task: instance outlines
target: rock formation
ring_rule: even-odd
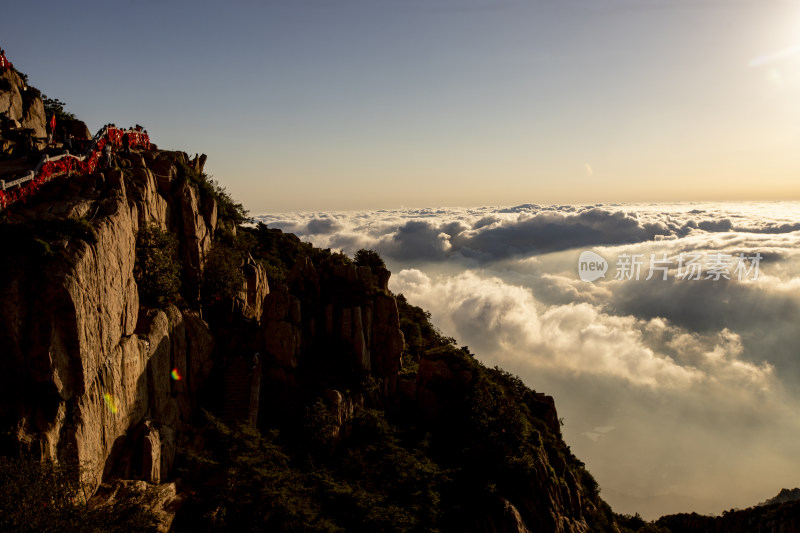
[[[149,477],[168,477],[176,448],[175,438],[197,404],[196,396],[211,369],[214,341],[207,326],[194,311],[171,306],[163,310],[140,308],[134,271],[137,229],[151,223],[180,236],[182,254],[190,266],[188,282],[197,285],[196,276],[214,229],[213,219],[202,217],[194,192],[187,192],[187,185],[169,185],[176,191],[168,196],[161,195],[155,178],[140,154],[134,154],[123,161],[129,171],[116,170],[77,180],[63,178],[51,184],[40,199],[6,214],[11,222],[18,224],[82,217],[88,219],[93,233],[92,242],[73,237],[54,244],[59,251],[44,260],[24,249],[10,249],[0,267],[0,288],[5,296],[0,311],[0,341],[3,365],[0,416],[14,430],[20,446],[54,458],[58,451],[73,446],[81,463],[88,465],[87,480],[94,488],[111,469],[117,454],[135,427],[150,423],[144,442],[153,455]],[[180,382],[169,379],[173,367],[184,377]],[[170,172],[176,182],[177,171]]]
[[[34,137],[43,138],[47,137],[46,124],[46,117],[43,103],[39,91],[28,86],[20,75],[14,69],[0,70],[0,113],[5,112],[9,120],[15,121],[18,128],[30,130]],[[0,137],[0,141],[10,136],[4,133]]]

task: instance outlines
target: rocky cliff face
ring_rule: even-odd
[[[276,390],[299,400],[308,388],[300,383],[316,370],[313,363],[320,346],[329,346],[332,367],[342,379],[352,373],[373,374],[383,380],[385,396],[394,392],[403,344],[395,301],[386,291],[387,275],[380,279],[367,268],[342,267],[320,277],[309,260],[298,262],[285,283],[270,289],[264,267],[249,256],[241,266],[244,284],[221,321],[249,323],[253,338],[230,338],[223,348],[218,347],[210,326],[199,316],[201,279],[219,221],[216,203],[185,178],[189,158],[184,153],[152,151],[117,156],[120,167],[90,176],[61,178],[49,183],[35,198],[4,213],[9,228],[35,228],[12,237],[18,245],[9,246],[0,268],[0,290],[4,296],[0,312],[0,420],[11,433],[5,447],[24,449],[52,459],[65,450],[73,450],[86,468],[84,482],[91,492],[108,476],[159,482],[170,478],[179,439],[191,431],[190,422],[198,407],[199,395],[216,362],[221,372],[226,357],[260,352],[266,377],[264,417],[293,412],[290,406],[278,408]],[[137,230],[152,224],[178,237],[186,306],[152,309],[141,306],[134,272]],[[47,228],[71,220],[86,220],[91,235],[59,235],[53,240]],[[370,296],[344,297],[349,292]],[[37,231],[47,234],[42,243]]]
[[[32,130],[34,136],[42,138],[46,136],[46,117],[43,102],[38,92],[27,85],[17,72],[13,70],[3,70],[0,74],[0,112],[6,111],[10,119],[18,122],[21,128],[27,128]]]
[[[40,228],[77,218],[88,221],[93,237],[89,239],[65,236],[44,244],[53,248],[43,253],[27,246],[8,249],[0,268],[0,290],[4,296],[0,312],[0,359],[2,366],[0,412],[5,427],[13,428],[14,439],[20,447],[36,451],[45,457],[55,457],[59,451],[71,448],[88,468],[85,481],[93,491],[135,435],[150,447],[147,479],[152,482],[169,476],[177,444],[176,438],[197,404],[197,393],[211,370],[214,342],[211,333],[196,311],[170,306],[163,310],[141,309],[134,272],[137,229],[145,224],[154,224],[179,236],[182,258],[191,269],[186,281],[194,291],[215,227],[215,217],[202,215],[195,191],[179,179],[177,168],[183,156],[153,152],[132,155],[119,163],[125,168],[85,177],[62,178],[48,185],[37,199],[6,214],[8,222],[19,225],[34,224]],[[124,473],[141,472],[141,465],[123,467]],[[179,382],[170,378],[172,368],[183,378]],[[155,175],[149,167],[164,171],[165,175]],[[262,275],[262,294],[267,288]]]

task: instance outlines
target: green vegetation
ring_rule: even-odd
[[[359,266],[367,266],[374,270],[381,269],[385,269],[386,267],[385,263],[378,253],[373,250],[362,249],[355,253],[354,260],[355,264]]]
[[[53,258],[63,251],[72,240],[80,240],[93,244],[97,239],[95,231],[88,219],[81,217],[74,218],[55,218],[22,223],[0,223],[0,238],[4,244],[6,250],[22,250],[30,252],[31,256],[41,259]]]
[[[212,198],[216,201],[218,214],[219,218],[229,221],[236,225],[240,225],[249,219],[249,213],[240,202],[236,202],[227,191],[216,180],[204,173],[199,172],[185,163],[177,162],[182,176],[186,179],[197,189],[200,194],[201,198]]]
[[[387,423],[382,413],[374,410],[362,410],[353,422],[353,431],[346,454],[327,459],[314,447],[326,441],[332,426],[324,404],[319,400],[307,413],[305,424],[313,437],[302,453],[289,453],[291,448],[280,442],[277,432],[263,434],[248,426],[229,427],[209,415],[209,426],[206,433],[209,445],[205,454],[187,454],[182,473],[188,481],[202,488],[179,516],[176,526],[177,531],[304,531],[323,532],[368,531],[381,532],[438,531],[435,525],[441,514],[439,486],[447,481],[446,475],[424,455],[421,442],[403,442],[396,428]]]
[[[208,414],[209,427],[206,433],[207,445],[204,454],[188,454],[181,475],[201,488],[194,498],[187,502],[175,525],[177,531],[290,531],[295,530],[318,531],[338,531],[329,522],[321,518],[320,508],[300,471],[292,466],[288,455],[276,444],[273,434],[264,435],[250,426],[229,427]]]
[[[215,241],[207,258],[203,275],[201,289],[202,299],[205,304],[209,305],[222,301],[230,300],[238,296],[244,284],[244,277],[241,267],[243,260],[242,252],[237,246],[237,241],[230,236],[227,240],[223,237]]]
[[[445,346],[455,345],[455,340],[444,336],[431,322],[431,313],[419,307],[410,304],[402,293],[395,296],[400,318],[400,327],[404,335],[405,343],[405,352],[409,359],[417,362],[423,352]]]
[[[364,264],[368,266],[379,265],[385,269],[383,261],[375,252],[363,250],[357,253],[355,263],[346,254],[328,249],[315,248],[309,243],[301,241],[298,237],[290,233],[285,233],[279,229],[270,228],[262,222],[258,222],[254,227],[240,227],[241,232],[252,237],[252,245],[249,251],[256,260],[260,261],[267,271],[268,278],[270,283],[285,283],[287,274],[301,257],[308,257],[318,272],[328,272],[335,266],[358,264]],[[358,262],[360,257],[362,262]]]
[[[293,234],[287,234],[278,229],[272,229],[262,222],[258,222],[255,227],[241,227],[241,232],[252,237],[253,243],[250,252],[256,260],[260,261],[267,271],[268,280],[270,284],[284,283],[287,274],[299,257],[311,255],[313,247],[308,243],[303,242]]]
[[[132,497],[115,499],[111,505],[91,506],[85,503],[86,492],[80,482],[80,470],[77,461],[64,458],[58,462],[38,461],[31,458],[12,459],[0,456],[0,530],[7,531],[39,533],[86,532],[107,532],[156,531],[156,519],[145,504]]]
[[[137,234],[136,251],[136,261],[134,269],[134,275],[137,282],[141,302],[145,305],[155,307],[163,307],[178,300],[181,283],[180,275],[181,267],[177,252],[178,248],[178,243],[175,237],[154,225],[141,227]]]
[[[42,95],[42,99],[47,119],[54,115],[56,116],[57,124],[67,121],[75,120],[75,115],[65,111],[66,103],[58,99],[52,99],[43,94]]]
[[[634,515],[628,515],[614,514],[621,533],[671,533],[670,530],[655,523],[646,521],[637,513]],[[681,531],[679,528],[674,531]]]

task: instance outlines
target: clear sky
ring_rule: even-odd
[[[269,211],[361,209],[414,206],[647,201],[800,199],[800,2],[769,0],[510,0],[300,0],[196,2],[146,0],[134,2],[4,2],[0,18],[0,44],[33,85],[60,99],[94,131],[107,122],[146,125],[158,146],[209,154],[208,170],[254,213]]]

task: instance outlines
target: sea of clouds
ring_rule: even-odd
[[[263,214],[255,218],[320,246],[352,254],[362,248],[378,250],[393,273],[389,288],[431,312],[436,325],[491,366],[499,365],[521,376],[530,387],[555,396],[566,441],[599,481],[603,495],[617,512],[641,512],[646,518],[679,511],[715,512],[752,505],[800,483],[800,463],[796,459],[800,423],[800,203],[744,203],[560,206],[521,205],[513,207],[406,209],[356,212]],[[579,278],[578,257],[588,249],[609,261],[606,276],[590,283]],[[681,261],[693,255],[702,265],[700,279],[679,278]],[[641,256],[640,279],[622,265],[629,256]],[[717,276],[712,262],[731,261]],[[652,259],[662,268],[647,279]],[[734,269],[740,257],[749,271]]]

